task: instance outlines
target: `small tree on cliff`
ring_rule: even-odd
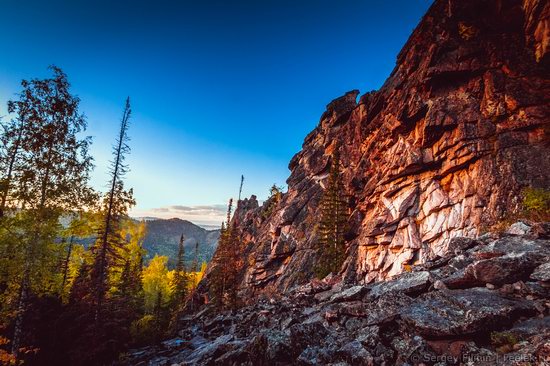
[[[340,270],[345,258],[345,240],[344,235],[346,230],[348,217],[347,212],[347,206],[340,170],[340,159],[339,148],[337,147],[332,156],[327,186],[322,196],[320,203],[320,214],[319,235],[317,243],[318,261],[314,270],[317,277],[322,278],[331,273],[336,273]]]
[[[238,306],[238,276],[242,267],[241,248],[235,221],[231,222],[232,200],[230,198],[227,215],[227,221],[225,225],[222,224],[222,228],[215,260],[214,268],[211,273],[211,277],[210,294],[213,302],[219,308],[227,307],[233,309]]]

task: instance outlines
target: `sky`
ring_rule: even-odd
[[[130,96],[133,112],[129,133],[132,152],[128,159],[131,171],[126,176],[125,185],[133,188],[137,204],[130,214],[137,217],[183,218],[204,225],[219,225],[224,216],[228,199],[237,196],[241,174],[245,176],[243,196],[257,195],[260,200],[266,199],[270,185],[284,186],[289,175],[288,162],[300,149],[304,138],[317,124],[326,104],[350,90],[358,89],[363,93],[380,88],[394,67],[397,54],[430,5],[432,0],[198,0],[194,1],[140,0],[0,0],[0,116],[6,117],[6,101],[13,98],[22,79],[49,77],[48,65],[57,65],[67,73],[73,92],[81,98],[81,110],[89,120],[87,134],[93,137],[92,153],[96,166],[90,183],[101,192],[107,189],[107,168],[126,97]]]

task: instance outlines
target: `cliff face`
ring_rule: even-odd
[[[341,146],[341,161],[346,192],[349,197],[350,227],[347,256],[342,272],[347,280],[362,283],[389,278],[445,252],[451,238],[458,236],[473,237],[484,227],[519,209],[522,189],[527,186],[550,188],[550,153],[548,133],[550,122],[550,82],[549,78],[550,4],[543,0],[436,0],[398,56],[396,67],[381,89],[358,97],[359,91],[352,91],[330,103],[317,126],[305,139],[302,150],[289,163],[288,190],[277,203],[267,203],[259,207],[254,197],[240,202],[235,217],[245,243],[248,258],[242,284],[247,289],[283,291],[312,278],[311,269],[316,257],[314,246],[319,215],[318,204],[328,172],[330,156],[338,142]]]

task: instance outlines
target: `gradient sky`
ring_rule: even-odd
[[[0,0],[0,115],[5,115],[5,102],[19,90],[20,79],[49,76],[47,65],[55,64],[67,72],[74,93],[82,99],[81,109],[88,117],[88,134],[94,137],[92,152],[96,162],[92,183],[97,189],[105,190],[107,177],[106,168],[126,96],[130,95],[134,112],[130,131],[132,152],[128,160],[131,170],[126,179],[127,187],[133,187],[138,204],[131,214],[136,216],[179,217],[203,224],[217,224],[221,221],[227,200],[237,195],[241,173],[246,177],[242,196],[253,194],[264,200],[272,183],[284,185],[289,173],[287,166],[292,156],[300,150],[303,139],[316,125],[327,103],[349,90],[358,89],[363,93],[380,87],[393,68],[397,54],[432,1],[428,0],[275,0],[205,1],[21,0]]]

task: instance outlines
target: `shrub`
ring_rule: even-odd
[[[514,334],[507,332],[492,332],[490,336],[491,338],[491,343],[496,349],[500,353],[508,353],[512,351],[514,345],[520,341]]]
[[[550,215],[550,191],[545,189],[537,188],[526,188],[523,192],[523,205],[524,209],[528,214],[536,216],[546,217]]]

